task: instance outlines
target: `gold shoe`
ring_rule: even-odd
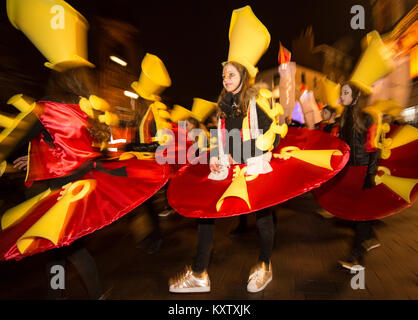
[[[210,292],[210,280],[208,274],[206,270],[199,274],[192,271],[191,266],[186,266],[185,271],[177,276],[170,279],[169,282],[169,291],[175,293],[187,293],[206,292]]]
[[[271,261],[268,266],[267,266],[265,262],[261,262],[254,267],[252,268],[248,281],[247,287],[247,291],[253,293],[261,291],[271,282],[272,278],[272,270]]]

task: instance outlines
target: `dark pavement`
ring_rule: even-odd
[[[396,215],[381,220],[374,227],[382,246],[368,253],[365,263],[365,289],[353,290],[350,285],[353,274],[337,265],[337,261],[348,253],[353,236],[353,232],[348,223],[336,218],[325,219],[314,212],[318,205],[309,192],[275,208],[278,224],[273,257],[273,280],[263,292],[254,294],[247,293],[246,286],[249,271],[256,262],[258,255],[258,240],[254,214],[249,216],[249,232],[237,238],[231,238],[228,232],[238,224],[238,218],[218,219],[215,226],[214,246],[209,270],[212,286],[210,293],[196,294],[172,294],[168,292],[168,278],[183,270],[185,264],[191,264],[197,245],[196,221],[174,214],[160,220],[164,241],[161,251],[153,255],[147,254],[146,248],[137,249],[136,245],[150,230],[150,221],[142,206],[113,224],[85,238],[85,244],[95,259],[104,290],[108,293],[108,299],[169,300],[195,299],[228,300],[264,299],[268,300],[295,299],[418,299],[418,238],[417,234],[418,220],[418,203]],[[0,263],[1,284],[0,289],[0,299],[46,299],[48,290],[45,265],[52,253],[46,252],[17,262],[13,261]],[[66,271],[66,289],[64,293],[66,299],[87,299],[87,294],[74,266],[67,262]]]

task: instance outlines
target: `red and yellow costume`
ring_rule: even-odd
[[[116,160],[99,160],[100,152],[91,146],[93,141],[87,130],[88,122],[87,115],[82,112],[78,105],[44,101],[39,104],[44,112],[38,117],[53,140],[53,144],[48,144],[41,135],[32,140],[30,154],[28,181],[37,181],[47,179],[51,182],[60,184],[60,178],[70,177],[68,183],[55,189],[51,188],[29,200],[7,211],[2,217],[2,225],[0,253],[0,259],[17,259],[57,247],[70,244],[77,239],[95,231],[115,221],[142,203],[158,191],[168,180],[170,170],[167,165],[160,165],[152,160],[131,159],[122,161]]]

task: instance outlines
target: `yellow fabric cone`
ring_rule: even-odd
[[[286,159],[293,157],[316,166],[318,166],[329,170],[333,170],[330,163],[332,155],[342,156],[341,151],[335,149],[333,150],[301,150],[296,147],[291,146],[287,147],[281,149],[280,154],[274,154],[273,156],[277,158]]]
[[[124,152],[126,153],[122,153],[119,158],[120,161],[127,160],[135,157],[139,160],[143,160],[154,159],[155,157],[155,153],[147,152]]]
[[[326,78],[322,78],[322,86],[326,100],[325,103],[336,110],[336,117],[340,117],[344,109],[342,105],[338,103],[340,95],[341,87],[341,85],[334,82]]]
[[[30,210],[38,203],[43,199],[52,193],[50,189],[49,189],[32,198],[27,200],[16,206],[6,211],[3,215],[1,220],[1,224],[2,230],[4,230],[22,220],[27,214],[31,212]]]
[[[188,118],[193,116],[192,112],[189,110],[179,105],[174,105],[172,110],[171,113],[171,121],[176,123],[177,122],[185,120]]]
[[[270,43],[270,35],[267,29],[254,14],[250,6],[247,6],[233,11],[230,23],[229,34],[229,40],[230,44],[228,56],[228,62],[231,61],[237,62],[244,66],[248,71],[251,78],[255,78],[255,77],[259,70],[255,67],[261,57],[266,51]]]
[[[405,178],[401,177],[392,176],[389,169],[385,167],[378,167],[378,170],[384,171],[384,174],[381,176],[376,175],[375,178],[376,186],[382,183],[398,195],[403,198],[406,202],[411,203],[410,195],[413,189],[418,182],[418,179]]]
[[[225,198],[230,197],[237,197],[245,201],[249,209],[251,209],[251,206],[249,200],[245,175],[245,169],[241,169],[237,165],[234,170],[237,174],[233,180],[230,185],[219,200],[216,205],[216,210],[219,212],[223,203]]]
[[[51,241],[55,246],[58,242],[64,226],[68,219],[67,215],[70,204],[83,198],[95,188],[95,180],[81,180],[74,183],[72,183],[66,186],[62,196],[53,207],[46,212],[41,218],[18,239],[17,243],[17,247],[21,254],[25,253],[28,248],[36,238],[42,238]],[[81,191],[77,189],[81,187]]]
[[[34,99],[29,97],[22,94],[17,94],[13,96],[6,103],[12,105],[17,108],[20,112],[27,113],[31,112],[34,108],[36,104],[35,100]]]
[[[111,107],[107,101],[95,95],[90,95],[89,100],[93,109],[104,112],[106,111],[110,111],[111,109]]]
[[[133,82],[131,86],[141,97],[147,100],[156,101],[161,100],[160,96],[164,89],[171,86],[171,80],[167,70],[163,62],[157,56],[147,53],[142,61],[141,66],[142,71],[138,81]]]
[[[87,35],[88,23],[84,17],[67,3],[62,0],[7,0],[7,14],[14,27],[22,31],[44,56],[49,62],[45,63],[45,66],[58,71],[63,71],[70,68],[85,66],[94,67],[87,59]]]
[[[0,127],[7,128],[11,128],[13,127],[15,123],[15,119],[12,118],[4,115],[0,114]]]
[[[388,149],[392,149],[405,145],[414,141],[418,139],[418,129],[410,125],[405,125],[394,135],[390,141],[386,146]]]
[[[79,102],[80,109],[85,113],[91,118],[94,118],[94,113],[93,108],[90,101],[86,98],[82,97]]]
[[[373,90],[371,86],[373,83],[382,78],[394,70],[394,64],[389,52],[382,41],[377,31],[373,31],[368,36],[368,45],[366,49],[363,53],[350,79],[350,82],[367,94],[371,94]]]
[[[209,116],[209,115],[215,111],[217,107],[216,103],[199,98],[194,98],[193,100],[192,111],[193,117],[198,120],[198,121],[203,123]]]
[[[400,104],[393,100],[379,100],[374,103],[371,106],[375,108],[384,114],[388,114],[393,116],[396,117],[403,109],[403,108]]]
[[[118,126],[119,124],[119,120],[118,116],[114,113],[107,111],[106,110],[104,115],[99,115],[98,118],[101,123],[104,123],[109,126]]]

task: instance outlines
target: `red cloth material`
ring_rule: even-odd
[[[349,159],[349,148],[343,141],[317,130],[310,130],[303,128],[289,128],[288,134],[273,152],[279,153],[282,147],[295,146],[305,150],[336,149],[342,152],[343,156],[332,156],[331,161],[333,171],[318,167],[294,158],[286,160],[274,159],[270,162],[274,172],[260,175],[256,180],[246,182],[251,206],[250,210],[244,200],[234,197],[226,198],[219,212],[216,211],[216,204],[232,181],[232,166],[227,180],[219,181],[208,180],[208,176],[210,172],[209,166],[201,164],[184,167],[170,180],[168,191],[168,199],[171,206],[183,216],[201,218],[219,218],[244,214],[260,210],[280,203],[297,196],[319,186],[336,175],[342,169]]]
[[[60,103],[56,102],[43,101],[37,103],[42,113],[37,115],[39,119],[54,141],[53,146],[49,145],[42,137],[42,134],[32,140],[29,161],[27,184],[37,180],[42,180],[66,176],[81,165],[89,160],[99,157],[101,154],[97,148],[92,147],[93,140],[88,132],[88,116],[82,111],[78,105]]]
[[[407,202],[383,184],[378,185],[370,189],[363,190],[364,179],[366,174],[367,166],[347,166],[340,174],[317,189],[313,193],[318,202],[323,208],[341,219],[357,221],[365,221],[383,218],[394,214],[410,206],[418,198],[418,186],[416,185],[411,194],[411,204]],[[383,166],[388,168],[393,176],[418,179],[418,140],[405,145],[391,150],[391,155],[387,160],[379,159],[379,166]],[[388,137],[393,136],[399,128],[392,126]]]
[[[23,220],[15,225],[0,232],[0,260],[19,259],[25,256],[70,244],[77,239],[102,228],[120,218],[155,194],[168,180],[171,168],[167,165],[159,165],[153,160],[138,160],[134,158],[125,161],[111,160],[102,160],[102,168],[108,171],[122,167],[126,168],[127,176],[116,176],[97,170],[91,170],[80,179],[94,179],[95,188],[86,197],[70,205],[70,213],[57,245],[43,239],[36,240],[28,252],[21,255],[16,246],[16,241],[56,203],[60,192],[54,192],[34,206]],[[30,176],[31,181],[66,176],[85,162],[102,155],[90,146],[92,141],[87,129],[88,123],[86,116],[77,105],[51,102],[41,102],[43,112],[37,116],[54,140],[54,147],[47,144],[40,136],[33,140],[31,149]]]
[[[56,203],[59,192],[55,192],[37,204],[26,218],[14,226],[3,230],[0,234],[0,260],[20,259],[24,257],[69,244],[82,237],[106,226],[120,218],[141,204],[157,192],[168,180],[170,168],[166,165],[158,165],[155,161],[130,159],[125,161],[113,161],[103,162],[103,169],[111,170],[125,166],[128,176],[113,176],[103,172],[92,170],[80,179],[94,179],[96,182],[94,190],[86,197],[70,205],[70,218],[64,228],[60,239],[57,245],[45,239],[36,240],[28,252],[22,255],[17,249],[16,242],[26,231]]]

